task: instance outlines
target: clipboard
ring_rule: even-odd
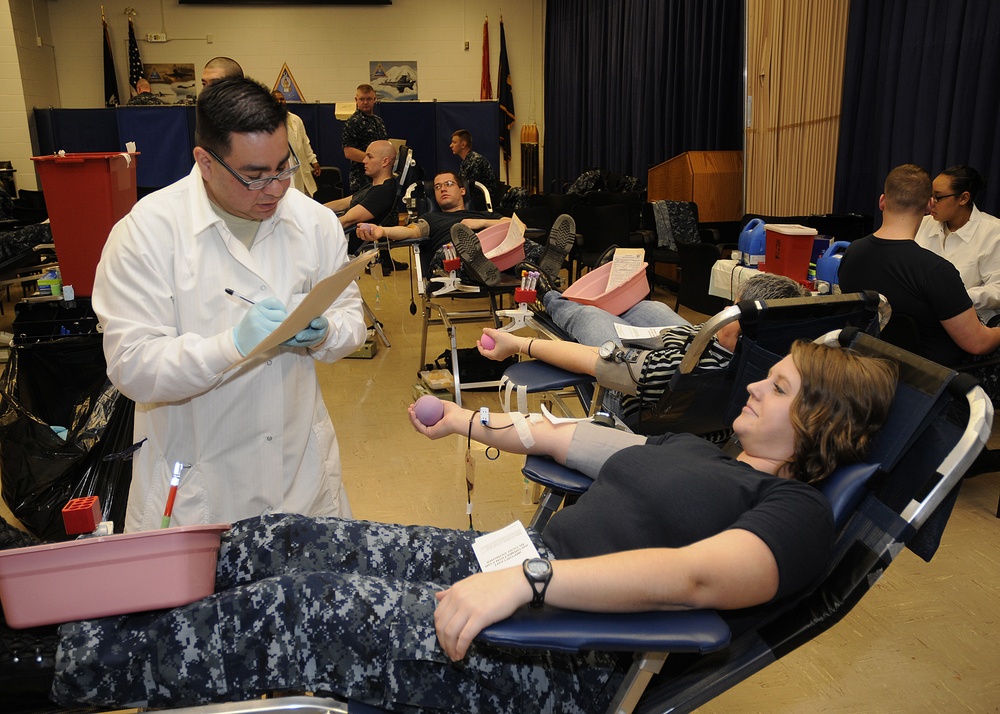
[[[366,265],[378,255],[378,249],[372,249],[354,258],[343,265],[335,272],[318,282],[291,314],[269,335],[244,357],[230,365],[227,369],[231,369],[263,353],[271,350],[293,337],[299,332],[307,328],[313,319],[323,314],[326,310],[363,271]]]

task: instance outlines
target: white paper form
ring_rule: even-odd
[[[507,233],[503,241],[495,248],[485,253],[486,258],[491,259],[504,254],[524,242],[525,225],[521,219],[514,214],[509,223]]]
[[[540,557],[531,541],[524,527],[518,520],[501,529],[481,536],[475,539],[473,543],[473,549],[483,572],[490,572],[522,564],[525,559]]]
[[[378,254],[377,249],[372,249],[347,262],[335,272],[317,283],[290,315],[269,335],[244,357],[231,365],[231,368],[272,349],[293,337],[308,326],[313,319],[323,314],[326,310],[363,271],[365,266]]]
[[[608,281],[606,292],[611,290],[626,282],[633,277],[642,269],[644,254],[644,248],[616,248]]]

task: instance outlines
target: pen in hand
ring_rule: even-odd
[[[252,305],[256,304],[255,301],[237,292],[230,288],[225,288],[225,292],[229,295],[236,297],[243,300]]]

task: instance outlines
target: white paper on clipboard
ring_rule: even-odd
[[[326,310],[362,272],[364,268],[378,253],[377,249],[372,249],[347,262],[331,275],[318,282],[291,314],[269,335],[244,357],[231,365],[230,369],[240,364],[274,348],[293,337],[308,326],[313,319],[323,314]]]

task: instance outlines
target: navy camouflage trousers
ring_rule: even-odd
[[[65,705],[177,707],[220,701],[237,701],[270,692],[316,692],[356,700],[393,711],[516,712],[562,712],[603,711],[622,678],[621,656],[599,653],[567,654],[511,650],[475,643],[464,660],[452,664],[438,644],[433,624],[434,592],[479,570],[470,544],[478,533],[327,518],[317,519],[280,514],[241,521],[223,536],[217,570],[216,595],[170,610],[62,624],[53,699]],[[542,555],[551,555],[536,533],[530,533]]]

